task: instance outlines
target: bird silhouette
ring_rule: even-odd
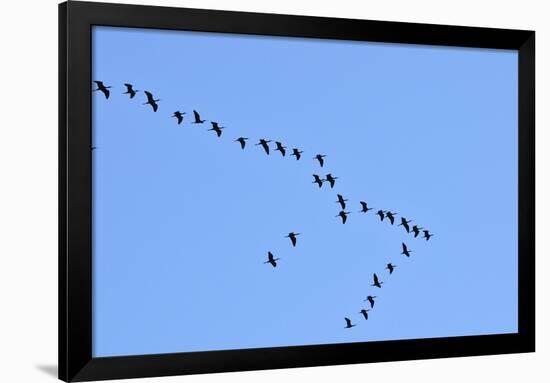
[[[420,234],[420,230],[424,228],[420,227],[416,226],[418,225],[414,225],[412,229],[412,230],[414,234],[414,238],[415,238]]]
[[[392,213],[391,211],[387,211],[386,213],[386,217],[390,220],[391,225],[393,225],[395,220],[395,215],[398,213]]]
[[[254,145],[258,146],[256,145],[261,145],[268,156],[269,154],[269,147],[268,143],[272,142],[269,140],[261,139],[258,141],[260,142]]]
[[[241,147],[241,149],[245,149],[246,144],[246,140],[248,140],[248,138],[244,137],[239,137],[239,138],[235,140],[235,142],[239,142]]]
[[[406,255],[404,256],[410,257],[410,254],[412,251],[408,249],[407,245],[404,243],[402,243],[402,250],[401,254]]]
[[[326,157],[326,155],[318,154],[313,158],[316,159],[319,163],[321,168],[322,166],[323,168],[324,162],[324,157]]]
[[[96,83],[97,88],[92,91],[101,91],[104,95],[106,99],[109,99],[110,93],[109,88],[111,88],[111,86],[105,86],[103,82],[101,81],[96,81],[94,80],[95,85]]]
[[[427,230],[423,230],[424,236],[423,238],[427,239],[425,240],[427,241],[433,236],[435,235],[433,234],[432,234]]]
[[[360,201],[361,206],[361,210],[358,212],[366,213],[370,210],[374,210],[372,208],[368,208],[368,206],[366,202],[362,201]]]
[[[346,322],[346,327],[344,328],[351,328],[357,325],[353,324],[352,324],[351,320],[348,318],[346,317],[344,318]]]
[[[177,121],[178,125],[182,123],[184,118],[183,116],[187,113],[183,112],[177,111],[171,116],[177,118]]]
[[[318,184],[319,188],[321,188],[324,180],[321,179],[317,174],[313,174],[314,179],[313,183],[314,183]]]
[[[363,315],[366,321],[367,319],[368,321],[368,312],[371,310],[369,309],[362,309],[359,313]]]
[[[291,242],[293,247],[295,247],[297,242],[297,238],[296,237],[302,233],[297,233],[291,232],[284,238],[290,238]]]
[[[278,266],[277,265],[276,261],[280,259],[278,258],[274,258],[273,254],[269,251],[268,252],[268,260],[263,264],[269,263],[274,267]]]
[[[401,217],[401,223],[397,226],[403,226],[408,234],[410,232],[410,228],[408,224],[413,221],[405,219],[407,218]]]
[[[133,85],[128,83],[123,84],[126,86],[127,90],[122,94],[129,94],[130,98],[130,99],[134,98],[136,94],[139,91],[133,89]]]
[[[147,91],[143,92],[145,93],[147,98],[147,102],[143,104],[145,105],[150,104],[154,112],[157,112],[158,108],[158,106],[157,102],[161,100],[159,99],[154,99],[154,98],[151,92]]]
[[[373,275],[373,284],[370,286],[381,288],[381,284],[385,283],[380,281],[379,280],[377,276],[375,272]]]
[[[325,176],[325,180],[329,182],[331,187],[332,188],[333,188],[335,184],[335,180],[339,178],[331,175],[331,173],[330,173]]]
[[[195,121],[193,123],[197,124],[201,124],[205,122],[206,122],[206,120],[202,120],[199,113],[195,110],[193,110],[194,117]]]
[[[222,133],[222,129],[224,129],[224,127],[218,126],[220,125],[216,122],[211,121],[213,122],[210,123],[212,124],[212,128],[206,130],[211,131],[217,132],[216,133],[218,137],[221,137]]]
[[[292,150],[292,154],[289,155],[294,156],[296,157],[296,160],[300,160],[301,156],[301,155],[303,152],[296,148],[293,148]]]
[[[280,151],[280,152],[284,158],[285,154],[286,156],[286,147],[282,145],[282,143],[277,141],[275,142],[276,146],[276,151]]]
[[[374,307],[375,301],[376,296],[372,296],[370,295],[363,301],[368,301],[370,304],[371,310]]]
[[[380,217],[380,221],[383,221],[385,217],[385,212],[382,210],[378,210],[376,214]]]
[[[335,202],[340,203],[342,210],[345,210],[346,206],[346,203],[344,202],[348,201],[346,198],[345,200],[341,194],[337,194],[338,200]]]
[[[389,270],[389,274],[392,274],[394,270],[397,265],[393,265],[392,263],[388,263],[386,267],[387,270]]]
[[[350,212],[346,212],[343,210],[341,211],[340,211],[338,215],[334,217],[341,217],[342,221],[342,224],[345,224],[347,220],[347,215],[351,213]]]

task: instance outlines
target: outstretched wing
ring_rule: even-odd
[[[201,120],[200,117],[199,113],[195,110],[193,110],[195,121],[198,122]]]

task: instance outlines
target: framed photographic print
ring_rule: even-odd
[[[81,2],[71,1],[59,5],[59,164],[59,378],[68,381],[78,381],[523,352],[534,352],[534,104],[534,32],[527,31]]]

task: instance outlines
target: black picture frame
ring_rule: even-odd
[[[69,1],[59,4],[59,378],[65,381],[81,381],[300,367],[482,355],[535,352],[535,31],[530,31],[375,21],[192,9]],[[91,104],[91,28],[95,25],[266,35],[470,47],[514,49],[518,51],[518,116],[519,164],[518,302],[518,334],[508,334],[303,346],[92,358],[92,219]]]

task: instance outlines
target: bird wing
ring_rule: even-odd
[[[350,319],[346,317],[345,319],[347,326],[351,326],[351,324],[352,324]]]
[[[324,159],[321,157],[317,158],[319,159],[320,166],[323,167],[324,163]]]
[[[132,91],[132,85],[128,83],[123,84],[127,87],[127,91],[130,92]]]
[[[295,236],[291,236],[288,238],[290,238],[293,245],[294,246],[296,246],[297,240]]]
[[[379,284],[379,281],[377,276],[376,273],[373,274],[374,284]]]
[[[347,220],[347,216],[346,214],[342,214],[342,218],[343,224],[345,224]]]
[[[153,102],[153,98],[152,94],[148,91],[143,92],[145,93],[148,100],[148,102]]]
[[[106,99],[108,99],[110,95],[110,93],[109,89],[105,88],[102,91],[104,92]]]
[[[200,116],[198,112],[194,110],[193,110],[195,121],[198,121],[196,122],[200,121]]]
[[[157,113],[158,108],[158,104],[154,103],[153,102],[152,107],[155,113],[156,111]]]

